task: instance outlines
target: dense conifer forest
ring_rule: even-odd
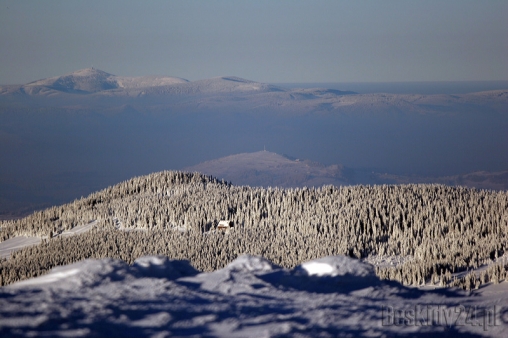
[[[0,241],[19,236],[36,236],[44,239],[40,245],[23,248],[0,262],[0,284],[4,285],[43,274],[55,266],[68,264],[88,258],[118,258],[130,263],[140,256],[158,254],[177,259],[189,259],[192,265],[201,271],[212,271],[223,267],[243,253],[263,256],[284,268],[291,268],[304,261],[331,255],[346,255],[356,258],[366,258],[370,256],[399,256],[408,259],[396,267],[377,267],[377,273],[381,278],[396,280],[408,285],[419,285],[430,282],[442,286],[458,286],[469,290],[487,282],[499,282],[508,279],[506,262],[500,261],[480,274],[470,273],[459,279],[453,278],[452,273],[475,269],[505,255],[508,242],[508,192],[480,190],[440,185],[325,186],[318,188],[288,189],[239,186],[196,173],[166,171],[134,178],[67,204],[36,212],[22,219],[2,222],[0,232]],[[71,236],[63,236],[65,231],[94,221],[94,225],[89,232]],[[225,233],[216,229],[220,220],[231,220],[234,226]]]

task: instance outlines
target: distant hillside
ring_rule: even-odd
[[[184,169],[185,171],[198,172],[209,175],[229,181],[236,185],[243,185],[269,187],[319,187],[325,185],[330,185],[340,186],[361,184],[365,185],[400,184],[416,184],[421,183],[450,185],[481,189],[502,190],[508,190],[508,171],[492,172],[482,171],[458,175],[437,177],[408,176],[349,168],[339,164],[327,166],[308,160],[294,159],[271,152],[265,151],[236,154],[204,162]]]
[[[193,173],[194,171],[220,178],[230,181],[237,185],[284,187],[310,187],[314,186],[318,187],[327,184],[332,184],[338,186],[351,184],[348,170],[340,165],[325,166],[318,163],[296,159],[292,160],[276,153],[265,151],[250,153],[242,153],[204,162],[184,169]]]
[[[283,97],[291,100],[298,99],[327,98],[339,95],[354,94],[354,92],[325,89],[297,89],[291,90],[268,84],[253,81],[233,76],[224,76],[190,82],[182,78],[163,76],[150,76],[134,77],[118,76],[93,68],[87,68],[64,75],[39,80],[20,86],[0,86],[0,94],[4,95],[15,94],[23,94],[43,96],[51,96],[57,94],[91,94],[111,96],[118,96],[173,95],[225,94],[236,93],[256,93],[287,92],[292,94]]]
[[[189,82],[187,80],[175,77],[155,76],[131,77],[126,77],[116,76],[100,70],[92,68],[87,68],[64,75],[39,80],[23,85],[18,88],[11,86],[0,92],[6,94],[15,91],[31,95],[49,95],[59,93],[88,94],[119,89],[126,89],[124,90],[157,87]]]
[[[399,176],[401,175],[374,173],[372,176],[373,180],[378,183],[394,184],[423,183],[435,183],[456,186],[462,186],[471,188],[497,190],[508,190],[508,171],[491,172],[485,171],[480,171],[458,175],[438,177]]]
[[[65,92],[96,92],[116,88],[118,87],[113,75],[110,74],[103,71],[91,68],[77,71],[66,75],[44,79],[32,82],[22,86],[22,90],[28,93],[32,94],[39,93],[44,88]]]

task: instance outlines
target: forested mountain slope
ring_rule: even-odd
[[[206,271],[222,268],[243,253],[263,256],[281,266],[291,268],[303,261],[327,256],[344,254],[356,258],[364,258],[370,255],[404,256],[410,259],[396,267],[378,268],[380,277],[396,279],[407,284],[422,284],[429,280],[445,285],[451,282],[451,272],[476,268],[506,254],[508,241],[508,193],[504,191],[488,191],[438,185],[358,186],[291,189],[268,189],[237,186],[195,173],[173,172],[160,172],[129,180],[68,204],[40,211],[22,219],[3,223],[0,232],[1,241],[18,236],[50,237],[37,246],[21,249],[1,264],[2,284],[42,274],[52,267],[90,258],[117,258],[131,263],[141,255],[158,254],[181,259],[189,259],[195,268]],[[469,275],[467,286],[474,286],[480,282],[505,280],[505,265],[501,263],[482,276]],[[89,232],[68,237],[58,235],[77,226],[88,224],[92,219],[97,225]],[[225,234],[216,229],[219,220],[231,220],[235,226]],[[465,278],[454,284],[466,286]]]

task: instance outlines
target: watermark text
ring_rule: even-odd
[[[500,318],[501,306],[496,306],[487,308],[476,306],[466,306],[460,305],[456,306],[440,305],[418,305],[406,308],[398,308],[390,306],[384,306],[382,310],[382,326],[444,326],[448,327],[471,326],[477,326],[482,327],[485,331],[492,327],[500,325]]]

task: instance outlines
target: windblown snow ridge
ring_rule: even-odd
[[[463,294],[447,290],[425,292],[404,287],[397,283],[379,281],[371,265],[343,256],[334,256],[308,261],[291,270],[283,269],[261,257],[242,255],[223,269],[207,273],[199,273],[187,261],[173,260],[159,256],[141,257],[131,267],[122,261],[112,259],[88,260],[54,269],[47,275],[17,283],[0,289],[0,336],[139,336],[228,336],[275,337],[286,336],[345,336],[454,335],[502,335],[508,333],[506,324],[486,327],[487,333],[481,327],[445,326],[401,326],[394,323],[385,309],[402,308],[439,304],[445,307],[453,307],[459,302],[472,304]]]

